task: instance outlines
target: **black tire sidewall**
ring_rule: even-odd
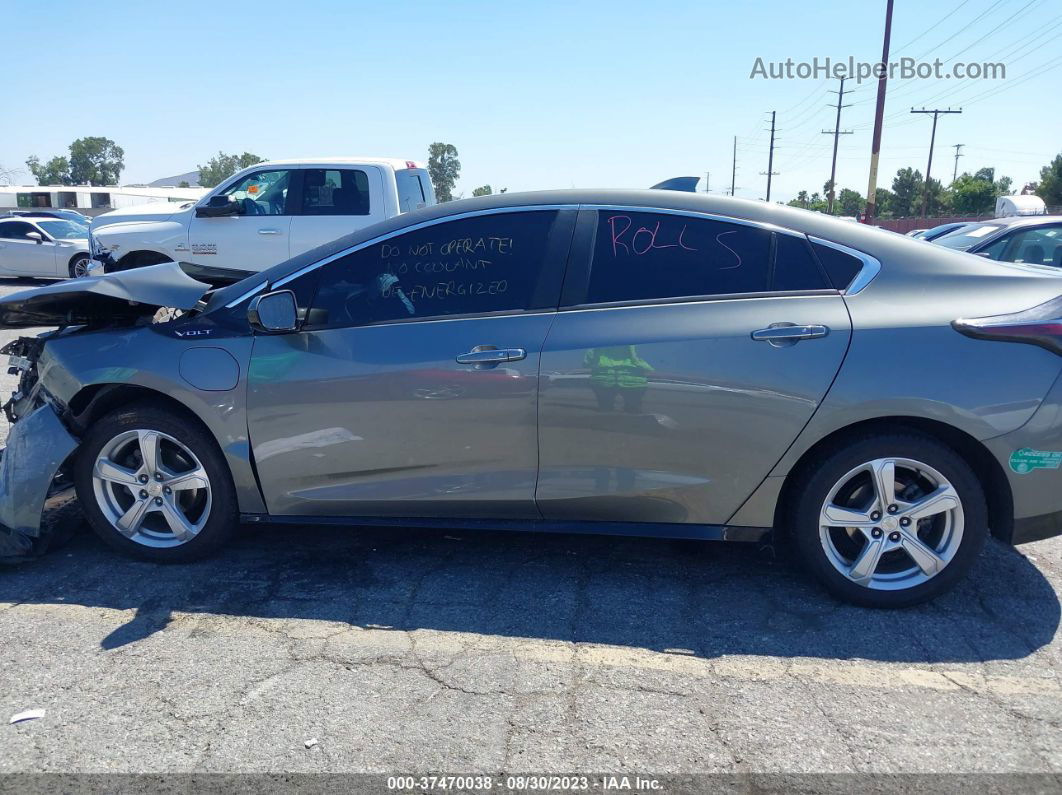
[[[198,421],[188,416],[149,404],[137,404],[116,411],[103,417],[93,425],[83,439],[74,468],[74,483],[80,505],[90,525],[98,536],[111,548],[128,555],[157,562],[186,562],[210,555],[229,539],[238,521],[238,508],[231,474],[216,441]],[[155,548],[142,545],[126,537],[111,525],[97,503],[93,486],[92,471],[99,452],[117,435],[133,429],[157,430],[179,440],[193,452],[207,472],[211,486],[211,514],[203,528],[191,541],[176,547]]]
[[[76,267],[79,262],[89,263],[90,258],[87,254],[82,256],[77,256],[72,259],[68,267],[70,278],[78,278],[76,274]]]
[[[973,470],[954,450],[933,438],[912,432],[897,432],[853,440],[828,452],[798,480],[796,498],[790,520],[796,546],[806,566],[834,595],[845,601],[868,607],[892,608],[913,606],[933,599],[948,590],[970,570],[983,548],[988,536],[987,511],[983,490]],[[963,537],[954,557],[938,574],[920,585],[897,591],[875,590],[858,585],[834,568],[823,548],[819,535],[819,516],[822,505],[830,491],[847,472],[869,461],[887,457],[909,458],[927,464],[938,471],[952,484],[961,500],[964,518]]]

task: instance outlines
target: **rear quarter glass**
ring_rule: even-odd
[[[812,244],[815,253],[834,289],[842,290],[846,289],[863,267],[863,263],[857,258],[829,246],[817,244]]]

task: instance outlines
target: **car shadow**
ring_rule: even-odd
[[[932,604],[902,611],[874,611],[838,603],[808,579],[787,553],[754,546],[611,537],[521,533],[249,526],[218,556],[195,564],[163,566],[130,560],[111,553],[87,530],[50,555],[0,571],[0,602],[79,605],[137,611],[134,617],[100,641],[104,650],[131,644],[164,628],[176,611],[251,617],[321,620],[400,630],[423,629],[604,644],[699,656],[744,655],[920,662],[966,662],[1023,658],[1051,641],[1059,624],[1060,604],[1052,586],[1029,560],[1010,546],[991,541],[969,578]]]

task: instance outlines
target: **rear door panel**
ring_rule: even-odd
[[[615,521],[725,523],[760,483],[810,419],[834,379],[848,347],[851,321],[840,295],[735,299],[638,307],[566,311],[559,314],[543,348],[540,408],[540,476],[536,499],[544,518],[557,520],[611,519]],[[782,347],[751,339],[752,332],[778,322],[826,325],[829,335]]]

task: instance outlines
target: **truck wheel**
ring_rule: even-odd
[[[75,486],[79,500],[92,528],[106,544],[122,553],[157,562],[184,562],[199,559],[217,550],[232,535],[239,518],[232,476],[214,439],[196,420],[149,403],[126,406],[96,421],[84,438],[75,467]]]
[[[983,491],[974,472],[955,451],[933,438],[910,431],[858,438],[832,451],[803,472],[792,493],[797,494],[791,518],[796,545],[806,565],[834,595],[845,601],[868,607],[905,607],[929,601],[953,587],[970,569],[988,537],[987,512]]]

